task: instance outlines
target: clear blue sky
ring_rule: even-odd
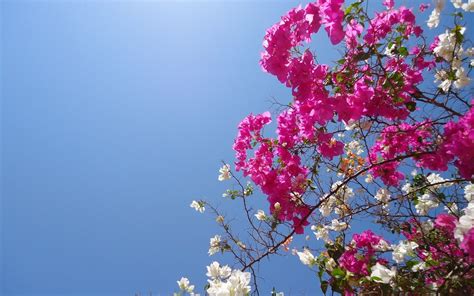
[[[2,226],[2,295],[130,295],[140,291],[168,295],[177,288],[176,280],[185,275],[201,288],[205,283],[205,266],[214,260],[207,255],[209,238],[220,231],[211,217],[198,214],[188,207],[191,200],[204,197],[224,205],[221,195],[227,185],[216,181],[221,160],[233,161],[232,145],[238,122],[250,112],[262,112],[270,108],[272,96],[286,102],[290,94],[273,77],[262,72],[258,64],[262,39],[266,29],[278,20],[296,2],[182,2],[178,3],[70,1],[3,1],[1,5],[2,45]],[[262,288],[276,286],[287,291],[294,280],[294,271],[307,277],[299,279],[314,287],[314,276],[292,256],[287,259],[288,269],[273,269],[280,260],[262,268]],[[219,261],[231,263],[230,257],[217,257]]]
[[[262,72],[258,63],[264,32],[283,14],[298,3],[289,1],[217,2],[182,2],[4,1],[0,4],[1,37],[2,127],[1,230],[0,295],[133,295],[137,292],[168,295],[177,288],[176,280],[185,275],[200,288],[205,285],[205,266],[215,259],[230,264],[230,257],[208,257],[209,238],[220,231],[211,217],[198,214],[188,207],[193,199],[206,198],[218,204],[226,204],[220,196],[227,186],[216,181],[221,160],[233,161],[232,145],[238,122],[250,112],[259,113],[270,109],[272,97],[286,103],[290,92],[281,86],[275,78]],[[275,258],[261,268],[263,296],[274,286],[290,295],[315,295],[318,290],[316,276],[292,256],[285,258]],[[336,53],[324,37],[315,41],[319,61],[326,61]],[[229,216],[240,213],[229,210]]]

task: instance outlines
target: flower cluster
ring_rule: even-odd
[[[465,87],[470,83],[470,79],[467,75],[466,69],[463,66],[462,61],[465,55],[468,57],[473,55],[473,47],[468,50],[464,50],[462,43],[466,29],[467,28],[458,26],[450,31],[447,29],[445,33],[439,35],[433,44],[433,51],[434,55],[441,59],[449,65],[449,68],[438,70],[435,75],[436,81],[442,82],[437,86],[445,92],[449,91],[451,85],[459,89]]]
[[[341,267],[350,272],[355,276],[367,276],[371,273],[369,268],[374,262],[385,263],[387,262],[382,259],[376,258],[376,252],[387,250],[388,244],[382,237],[375,235],[372,231],[368,230],[360,234],[355,234],[351,243],[347,250],[343,253],[339,259],[339,263]]]
[[[387,241],[369,230],[353,235],[353,239],[339,257],[336,252],[332,252],[334,258],[325,253],[317,257],[307,250],[298,254],[303,264],[311,266],[319,264],[321,270],[329,274],[331,283],[337,283],[348,294],[367,291],[373,291],[376,284],[386,284],[391,286],[390,290],[407,291],[432,291],[437,289],[448,281],[453,281],[459,284],[470,281],[474,278],[474,271],[469,267],[473,265],[472,231],[474,223],[471,205],[466,208],[463,220],[458,221],[455,216],[442,213],[437,216],[434,223],[427,221],[412,220],[403,232],[406,238],[395,245],[389,245]],[[391,260],[383,254],[392,252]],[[423,278],[421,283],[416,279]]]
[[[461,216],[457,222],[452,216],[448,216],[449,218],[447,223],[442,224],[451,226],[447,230],[450,232],[454,232],[454,237],[460,242],[460,246],[465,252],[469,254],[471,260],[474,264],[474,184],[469,184],[464,188],[465,193],[465,197],[468,202],[467,206],[464,210],[464,215]]]
[[[234,296],[245,296],[249,294],[251,289],[250,286],[250,273],[237,270],[232,270],[228,265],[222,266],[217,262],[214,262],[206,268],[208,272],[206,274],[209,278],[209,287],[206,291],[209,296],[231,295]]]
[[[445,125],[444,141],[438,155],[440,155],[439,159],[445,161],[445,162],[450,160],[455,159],[455,165],[458,169],[461,176],[468,179],[472,178],[474,175],[474,164],[472,160],[474,159],[474,108],[471,108],[465,115],[460,118],[458,122],[451,121]]]
[[[250,280],[250,273],[241,271],[236,269],[235,270],[231,269],[228,265],[222,266],[218,262],[214,261],[207,267],[208,287],[206,290],[206,295],[213,296],[247,296],[251,293]],[[199,296],[199,294],[193,293],[195,285],[190,285],[189,279],[182,277],[177,283],[180,290],[180,293],[174,293],[175,296],[179,296],[186,292],[191,296]]]
[[[422,154],[428,151],[433,145],[431,126],[430,122],[422,122],[415,125],[404,123],[397,126],[389,126],[381,130],[380,137],[372,147],[369,154],[369,161],[372,163],[381,163],[370,170],[374,177],[380,177],[385,184],[395,186],[399,184],[400,180],[402,180],[406,177],[396,169],[400,162],[397,157],[415,153]],[[415,157],[423,164],[424,155]]]
[[[305,145],[313,145],[322,156],[330,160],[343,154],[345,146],[343,142],[335,138],[333,133],[327,131],[328,124],[336,114],[339,121],[347,123],[359,120],[364,116],[380,116],[392,119],[405,119],[410,112],[412,96],[417,90],[416,86],[423,81],[422,72],[431,65],[422,58],[419,50],[414,50],[410,55],[414,68],[406,62],[408,53],[401,44],[402,40],[407,40],[412,36],[419,37],[422,31],[415,23],[415,17],[412,11],[404,7],[394,9],[391,2],[387,2],[387,10],[377,14],[369,23],[367,30],[354,17],[347,25],[344,33],[344,13],[341,8],[343,1],[321,1],[309,4],[304,8],[299,7],[292,10],[278,23],[268,30],[264,40],[265,51],[262,55],[261,64],[265,71],[277,76],[280,81],[292,89],[294,99],[290,107],[278,114],[277,139],[262,137],[260,132],[263,126],[270,122],[270,116],[268,112],[257,116],[251,115],[244,119],[239,126],[239,132],[234,145],[236,153],[236,169],[241,170],[255,182],[268,197],[273,212],[275,203],[279,202],[282,209],[278,214],[279,219],[293,222],[298,234],[303,231],[302,227],[307,224],[308,208],[301,203],[292,201],[291,193],[302,195],[306,188],[309,169],[302,164],[298,148]],[[322,24],[335,45],[346,39],[347,57],[332,73],[327,65],[317,64],[311,51],[305,50],[300,55],[291,52],[311,39],[311,35],[317,32]],[[341,165],[340,170],[346,175],[354,174],[354,168],[360,169],[365,160],[351,152]],[[391,46],[398,54],[388,57],[378,51],[379,43],[395,29],[399,37]],[[361,58],[375,53],[382,62],[379,68],[370,69],[369,64]],[[388,173],[395,171],[396,163],[387,163],[384,168],[378,168]],[[402,178],[401,174],[385,178],[390,185]],[[247,160],[247,151],[254,148],[254,156]]]
[[[188,278],[183,277],[178,281],[177,282],[178,286],[181,292],[189,293],[193,295],[195,295],[196,294],[192,294],[194,290],[194,285],[190,285]]]

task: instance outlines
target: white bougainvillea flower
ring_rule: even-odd
[[[215,280],[221,279],[222,280],[226,279],[231,275],[232,269],[227,265],[221,267],[219,263],[220,262],[215,261],[210,264],[210,265],[206,267],[207,271],[206,276],[207,276],[212,279]]]
[[[435,73],[435,82],[439,81],[438,88],[442,89],[444,92],[448,92],[450,87],[451,87],[452,81],[445,70],[440,70]]]
[[[467,74],[464,68],[462,67],[461,67],[456,70],[456,79],[454,82],[454,86],[459,89],[465,87],[469,85],[471,80],[467,75]]]
[[[220,175],[218,176],[218,180],[221,181],[229,180],[231,178],[230,169],[230,165],[228,164],[224,164],[219,170]]]
[[[184,277],[182,277],[177,283],[179,287],[180,290],[188,293],[192,293],[194,289],[194,285],[190,285],[190,283],[188,279]]]
[[[459,242],[463,242],[464,236],[470,229],[474,227],[474,201],[472,200],[471,200],[468,205],[463,211],[464,211],[464,215],[462,215],[456,223],[456,227],[454,232],[454,236]]]
[[[348,228],[349,225],[345,222],[341,222],[337,219],[333,219],[331,222],[331,226],[329,226],[330,229],[334,231],[342,231]]]
[[[190,207],[195,209],[197,211],[201,213],[203,213],[205,210],[204,203],[200,201],[196,201],[194,199],[190,205]]]
[[[210,247],[208,253],[211,256],[220,251],[221,236],[217,235],[216,235],[210,239]]]
[[[383,239],[381,239],[378,244],[374,246],[375,249],[379,251],[386,251],[390,249],[390,245]]]
[[[418,198],[418,202],[415,206],[416,212],[421,215],[426,215],[430,210],[435,208],[439,206],[439,202],[432,195],[428,193],[424,194]]]
[[[374,198],[380,202],[384,203],[388,203],[390,200],[391,195],[389,190],[388,192],[388,190],[384,188],[380,188],[377,192]]]
[[[250,272],[243,272],[239,270],[233,270],[227,278],[225,279],[220,278],[209,280],[209,287],[206,291],[209,296],[244,296],[249,294],[251,290],[250,285]]]
[[[210,265],[206,267],[207,269],[207,271],[206,276],[207,276],[212,279],[216,279],[219,278],[220,270],[220,266],[219,262],[215,261],[210,264]]]
[[[464,196],[467,201],[470,202],[474,201],[474,184],[469,184],[465,186],[464,191]]]
[[[399,264],[403,262],[406,256],[410,256],[413,254],[413,250],[417,248],[418,244],[414,242],[405,241],[401,241],[398,245],[392,245],[393,252],[392,253],[392,257],[395,262]]]
[[[376,263],[376,265],[372,267],[372,272],[370,276],[375,282],[383,283],[387,284],[391,282],[392,278],[396,276],[396,270],[394,269],[391,270],[384,266],[379,263]]]
[[[445,4],[445,0],[435,0],[434,3],[435,6],[432,12],[431,13],[429,18],[427,22],[427,26],[430,28],[434,28],[438,26],[440,21],[440,16],[441,12],[444,8]]]
[[[262,221],[266,220],[267,217],[264,211],[262,210],[258,210],[256,214],[255,215],[256,219],[260,221]]]
[[[374,179],[373,175],[369,174],[368,174],[365,179],[365,182],[368,183],[373,183]]]
[[[463,0],[451,0],[452,3],[455,8],[462,9],[467,12],[474,12],[474,0],[469,0],[465,3],[463,3]]]
[[[329,230],[328,226],[319,225],[321,226],[319,226],[313,225],[312,224],[311,229],[316,237],[317,240],[323,239],[326,243],[330,243],[332,242],[329,237]]]
[[[311,267],[317,263],[315,258],[313,254],[307,249],[303,249],[305,250],[302,252],[297,252],[297,254],[300,260],[303,264]]]

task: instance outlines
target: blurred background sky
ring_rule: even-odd
[[[263,73],[258,63],[264,31],[278,21],[281,15],[299,3],[292,1],[189,2],[25,1],[1,1],[1,25],[2,139],[0,295],[131,295],[138,294],[169,295],[177,289],[176,280],[185,275],[201,289],[206,283],[205,266],[215,260],[225,263],[233,263],[230,256],[208,257],[209,238],[220,231],[211,215],[201,215],[189,207],[191,200],[205,198],[225,208],[230,217],[238,217],[240,210],[231,208],[238,203],[224,200],[221,196],[231,183],[219,183],[217,178],[221,160],[233,162],[232,145],[238,123],[247,114],[272,110],[272,99],[287,103],[291,95],[273,76]],[[300,263],[296,256],[274,258],[260,267],[261,289],[264,296],[273,286],[289,295],[316,295],[319,289],[315,274]],[[325,34],[319,34],[314,43],[320,61],[337,60],[337,52],[330,46]],[[263,209],[268,210],[263,196],[256,195]]]

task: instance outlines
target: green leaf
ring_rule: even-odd
[[[401,36],[399,36],[395,38],[395,42],[397,46],[400,46],[403,40],[403,37]]]
[[[462,28],[461,26],[457,25],[454,29],[456,39],[456,43],[461,44],[464,40],[464,36],[461,32]]]
[[[406,47],[400,47],[399,49],[398,47],[398,52],[400,55],[405,57],[408,56],[408,51]]]
[[[334,268],[332,272],[332,275],[336,278],[343,278],[345,275],[345,271],[339,268]]]
[[[355,2],[348,6],[345,10],[345,15],[346,15],[350,14],[353,10],[357,9],[361,3],[359,2]]]
[[[373,281],[382,281],[382,279],[381,278],[376,276],[372,276],[371,279]]]
[[[419,263],[416,261],[410,260],[406,262],[406,267],[411,270],[411,268],[415,265]]]
[[[393,101],[395,104],[399,104],[403,102],[405,100],[403,98],[399,97],[395,97],[393,100]]]
[[[341,74],[343,73],[339,73],[337,74],[336,75],[336,80],[338,83],[342,83],[345,79],[343,75]]]
[[[424,261],[430,266],[438,266],[439,264],[439,262],[431,259]]]

